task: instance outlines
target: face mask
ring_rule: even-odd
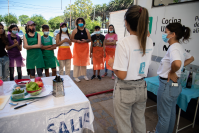
[[[98,31],[95,31],[96,34],[100,34],[102,32]]]
[[[44,35],[49,35],[49,32],[44,32]]]
[[[32,33],[36,32],[35,31],[34,27],[33,29],[29,29],[30,32]]]
[[[12,30],[13,35],[14,34],[17,34],[19,32],[15,30]]]
[[[165,43],[169,43],[168,42],[170,38],[167,38],[167,35],[169,34],[164,33],[163,35],[162,33],[162,38]]]
[[[79,23],[78,25],[79,27],[83,27],[83,23]]]
[[[113,31],[108,31],[111,33],[113,33]]]
[[[66,32],[67,31],[67,27],[61,29],[63,30],[61,31]]]

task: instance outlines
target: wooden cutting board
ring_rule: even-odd
[[[0,96],[0,110],[2,110],[6,104],[10,97],[10,95],[6,95],[4,96]]]

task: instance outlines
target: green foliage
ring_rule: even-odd
[[[180,1],[178,0],[174,0],[175,3],[178,3]]]
[[[77,0],[74,2],[75,3],[71,5],[71,15],[72,20],[74,20],[78,18],[79,17],[83,17],[85,19],[89,18],[89,16],[92,12],[92,5],[93,5],[91,1],[92,0]],[[70,15],[70,5],[68,6],[67,6],[64,12],[64,16],[68,19],[66,20],[69,21]]]
[[[4,19],[2,15],[0,15],[0,22],[4,21]]]
[[[40,31],[40,28],[43,26],[41,25],[47,24],[47,22],[42,15],[34,15],[29,19],[32,21],[36,24],[36,31]]]
[[[5,22],[7,27],[13,23],[17,24],[18,22],[18,20],[15,14],[10,13],[8,17],[8,14],[4,15],[4,22]]]
[[[19,18],[20,23],[21,21],[21,25],[23,25],[27,23],[30,19],[29,16],[25,15],[20,15]]]
[[[95,26],[100,26],[101,28],[101,22],[95,21],[91,21],[91,19],[86,19],[86,27],[89,31],[91,33],[95,32],[94,31]]]
[[[63,21],[63,20],[60,16],[56,16],[58,17],[53,18],[48,21],[49,26],[50,24],[51,30],[52,28],[54,32],[55,29],[59,29],[61,21],[62,23]]]

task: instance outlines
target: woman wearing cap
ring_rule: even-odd
[[[59,74],[62,75],[63,75],[63,67],[65,67],[65,74],[70,76],[71,62],[72,55],[71,52],[70,48],[71,44],[70,37],[71,39],[71,35],[68,33],[67,24],[65,23],[61,23],[60,26],[60,32],[57,34],[56,39],[57,44],[55,45],[59,46],[58,52],[58,56],[57,57],[59,61],[60,66],[59,67]]]
[[[4,27],[2,23],[0,23],[0,79],[4,81],[7,81],[8,80],[9,72],[9,59],[6,51],[5,50],[6,45],[9,45],[8,39],[5,32]]]
[[[14,67],[17,67],[18,77],[18,79],[22,79],[22,76],[21,67],[24,66],[23,61],[23,59],[20,52],[22,49],[22,42],[21,38],[17,35],[15,34],[17,34],[19,30],[17,25],[13,24],[15,25],[11,25],[8,30],[11,34],[8,34],[9,45],[6,46],[6,50],[8,51],[9,61],[10,77],[11,82],[13,79],[14,81]]]
[[[151,38],[147,37],[148,31],[148,20],[149,16],[146,8],[136,5],[133,6],[129,7],[125,15],[125,25],[127,29],[130,34],[130,36],[125,37],[117,42],[114,61],[112,58],[108,61],[109,66],[110,65],[117,77],[115,80],[115,84],[113,96],[113,101],[115,117],[116,122],[119,133],[131,133],[132,128],[134,133],[146,133],[145,113],[147,96],[147,92],[146,83],[144,79],[147,75],[148,70],[151,60],[153,49],[153,42]]]
[[[89,80],[87,76],[86,75],[86,66],[89,65],[90,65],[89,48],[89,44],[88,44],[91,40],[90,34],[88,30],[84,27],[85,23],[85,20],[83,18],[79,18],[76,20],[76,24],[77,28],[73,30],[71,39],[74,43],[75,41],[73,52],[73,66],[74,64],[73,76],[75,79],[75,81],[80,82],[80,79],[79,81],[78,77],[83,75],[85,79],[86,80],[88,81]]]
[[[35,78],[35,68],[37,69],[37,73],[39,77],[42,77],[42,72],[44,67],[45,67],[44,63],[43,56],[41,49],[41,35],[36,32],[35,31],[35,23],[32,21],[28,21],[26,27],[25,26],[26,33],[23,37],[24,44],[23,46],[26,50],[27,48],[27,54],[26,65],[28,70],[29,68],[30,72],[30,78]]]

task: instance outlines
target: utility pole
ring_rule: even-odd
[[[93,20],[94,22],[95,14],[95,5],[94,7],[94,13]]]
[[[70,1],[70,34],[71,32],[71,0]]]

